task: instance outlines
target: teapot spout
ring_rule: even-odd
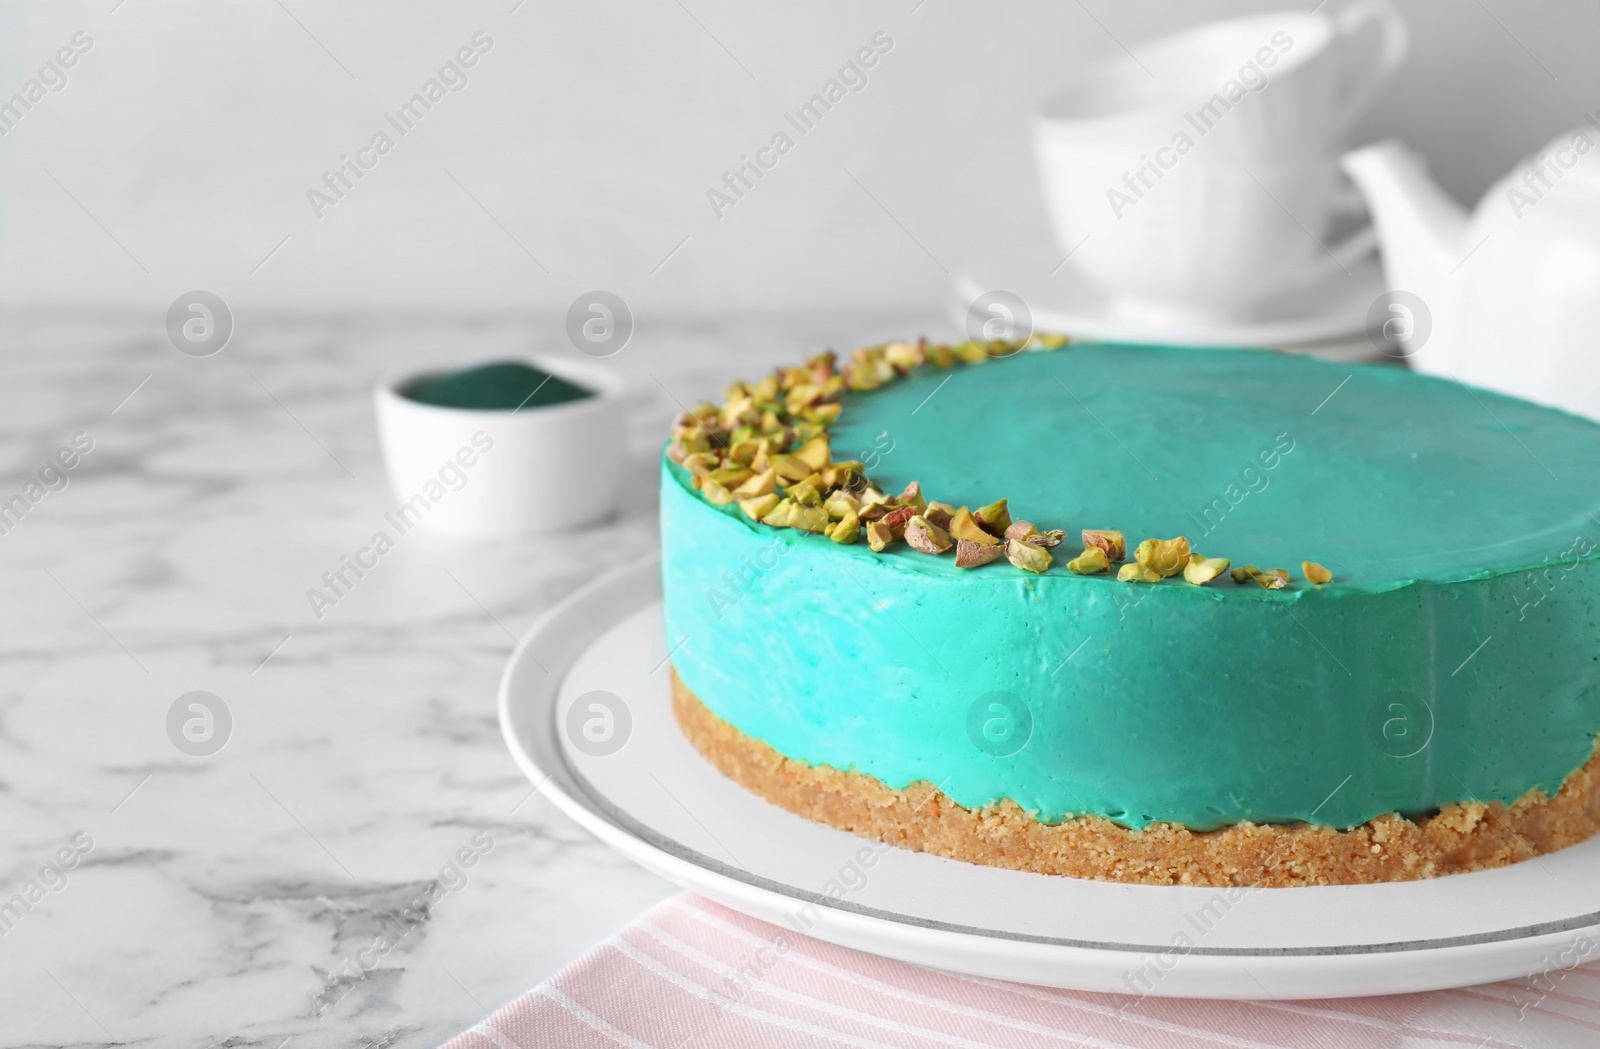
[[[1433,315],[1435,326],[1454,312],[1448,293],[1448,280],[1466,250],[1468,215],[1431,178],[1419,156],[1393,139],[1352,151],[1342,158],[1342,167],[1358,187],[1368,205],[1381,247],[1388,289],[1408,291],[1420,297]],[[1425,371],[1441,371],[1444,363],[1434,360],[1444,340],[1430,339],[1428,347],[1406,347],[1414,365]]]

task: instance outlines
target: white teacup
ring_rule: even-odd
[[[1336,241],[1327,235],[1340,215],[1361,215],[1361,202],[1341,177],[1336,158],[1319,155],[1280,165],[1215,164],[1194,158],[1178,166],[1139,199],[1126,193],[1109,222],[1080,241],[1071,263],[1109,297],[1112,315],[1190,322],[1249,317],[1257,305],[1281,293],[1347,271],[1376,246],[1374,232],[1364,224]],[[1081,152],[1074,170],[1058,182],[1058,192],[1105,203],[1104,188],[1122,176],[1112,165],[1119,158]]]
[[[1046,106],[1035,127],[1036,152],[1046,202],[1059,241],[1077,270],[1113,299],[1120,312],[1158,310],[1188,319],[1248,316],[1265,299],[1347,267],[1373,247],[1370,229],[1333,244],[1328,235],[1339,213],[1359,210],[1358,198],[1342,180],[1337,163],[1345,133],[1406,53],[1407,32],[1401,16],[1380,0],[1346,7],[1336,18],[1290,11],[1207,24],[1150,43],[1092,66]]]

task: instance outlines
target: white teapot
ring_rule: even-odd
[[[1397,340],[1414,368],[1600,419],[1600,130],[1599,126],[1565,133],[1493,185],[1470,217],[1435,185],[1419,157],[1393,140],[1356,150],[1343,157],[1343,167],[1364,195],[1380,240],[1389,295],[1375,303],[1367,328],[1376,341]]]

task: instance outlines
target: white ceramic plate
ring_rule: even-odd
[[[1120,318],[1110,314],[1104,297],[1055,256],[1035,252],[1012,255],[1001,265],[965,268],[955,274],[950,309],[956,324],[964,326],[967,307],[983,293],[1002,289],[1017,295],[1028,305],[1036,331],[1065,333],[1077,339],[1215,347],[1269,347],[1349,362],[1384,359],[1364,334],[1368,309],[1385,288],[1381,266],[1374,256],[1351,264],[1348,276],[1343,271],[1288,292],[1263,305],[1258,317],[1248,321],[1205,323]]]
[[[1600,939],[1600,839],[1503,869],[1421,882],[1366,886],[1257,890],[1132,886],[985,868],[884,846],[799,818],[744,791],[712,769],[682,737],[671,717],[657,558],[653,557],[597,581],[550,613],[530,631],[505,670],[499,699],[503,735],[522,770],[567,814],[625,855],[669,880],[746,913],[848,947],[963,973],[1077,989],[1168,996],[1236,998],[1305,998],[1389,994],[1487,982],[1541,972],[1593,958]]]

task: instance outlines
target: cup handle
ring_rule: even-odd
[[[1403,16],[1385,0],[1358,0],[1334,16],[1335,26],[1341,41],[1340,53],[1343,64],[1345,98],[1338,126],[1341,131],[1348,129],[1406,57],[1409,45],[1409,28]],[[1362,48],[1362,40],[1375,34],[1377,38]]]
[[[1308,280],[1328,279],[1339,273],[1347,274],[1353,266],[1376,251],[1379,245],[1376,231],[1369,220],[1336,244],[1324,247],[1324,252],[1311,267]],[[1367,216],[1368,210],[1365,199],[1353,183],[1344,178],[1335,194],[1333,205],[1336,212],[1354,216]]]
[[[1325,247],[1325,251],[1312,262],[1298,277],[1295,287],[1303,287],[1342,275],[1349,276],[1352,267],[1377,249],[1378,241],[1374,228],[1369,224],[1350,234],[1337,244]]]
[[[1332,256],[1332,261],[1337,262],[1340,268],[1347,269],[1375,251],[1378,246],[1377,234],[1372,225],[1368,224],[1348,235],[1339,243],[1329,247],[1328,254]]]

